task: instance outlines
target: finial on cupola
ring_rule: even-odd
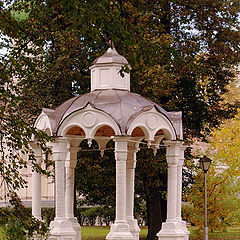
[[[126,90],[130,91],[130,73],[128,73],[120,74],[123,67],[127,65],[130,70],[131,68],[127,60],[122,56],[118,54],[115,48],[114,44],[112,40],[109,40],[109,44],[110,46],[106,52],[101,56],[96,59],[95,60],[90,68],[91,72],[91,91],[97,90],[110,89],[119,89]]]
[[[115,48],[113,40],[109,40],[109,44],[112,49],[116,49]]]

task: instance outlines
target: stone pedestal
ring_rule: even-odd
[[[187,240],[188,238],[188,233],[184,230],[187,230],[188,229],[184,229],[183,223],[181,222],[176,221],[174,222],[168,222],[168,221],[164,223],[163,222],[161,231],[157,234],[158,239],[161,240]]]
[[[67,218],[67,220],[71,222],[72,226],[72,227],[76,233],[76,240],[81,240],[81,228],[80,223],[79,225],[77,218],[75,217],[71,217],[73,218]]]
[[[137,222],[137,219],[128,219],[127,217],[127,222],[129,225],[130,231],[133,237],[133,240],[139,240],[139,237],[140,229]]]
[[[50,223],[50,235],[49,240],[77,240],[76,235],[77,237],[77,235],[72,226],[72,223],[68,220],[64,219],[62,220],[58,219],[60,220],[55,220]]]
[[[111,226],[110,231],[106,238],[108,240],[133,240],[133,237],[131,233],[130,232],[130,228],[126,220],[124,221],[118,220],[120,221],[115,221],[115,223]]]

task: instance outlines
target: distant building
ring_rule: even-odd
[[[46,175],[42,175],[41,178],[41,190],[42,194],[41,198],[42,202],[42,207],[54,207],[54,179],[52,176],[48,177]],[[21,174],[22,178],[28,182],[27,187],[21,189],[17,192],[19,196],[23,202],[24,206],[29,207],[33,206],[32,205],[32,173],[31,164],[29,164],[27,168],[25,168],[21,169]],[[1,184],[0,191],[0,207],[3,207],[8,206],[8,198],[6,198],[6,192],[4,184]],[[45,169],[44,163],[41,168]],[[27,156],[23,156],[24,159]]]

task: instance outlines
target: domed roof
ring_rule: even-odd
[[[94,60],[93,65],[100,64],[105,64],[114,63],[125,64],[129,65],[129,64],[125,57],[119,55],[114,46],[109,48],[108,49],[104,54]]]
[[[176,136],[180,136],[181,131],[181,127],[179,123],[181,119],[181,112],[168,112],[155,103],[135,93],[130,92],[125,90],[118,90],[110,89],[108,90],[97,90],[72,98],[61,105],[54,110],[50,109],[43,109],[43,112],[47,114],[50,120],[51,125],[53,133],[53,135],[57,135],[58,129],[63,121],[70,115],[75,112],[84,108],[89,104],[94,108],[98,110],[102,111],[111,116],[112,118],[118,125],[122,134],[122,135],[126,135],[130,124],[135,118],[137,115],[145,111],[147,111],[155,107],[157,111],[161,113],[167,117],[173,125],[176,132]]]

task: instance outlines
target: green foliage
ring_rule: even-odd
[[[208,173],[208,210],[209,226],[211,230],[225,230],[230,225],[235,224],[239,224],[240,214],[239,206],[240,202],[239,194],[240,190],[239,167],[240,162],[239,161],[239,139],[240,135],[239,108],[237,108],[237,112],[234,118],[225,120],[218,128],[213,130],[211,135],[209,138],[209,143],[207,151],[212,155],[213,162]],[[203,223],[203,193],[203,174],[199,169],[194,169],[196,174],[194,178],[195,182],[188,188],[189,192],[186,192],[186,199],[190,205],[185,205],[184,210],[185,218],[188,219],[199,228]],[[224,105],[228,102],[235,102],[236,108],[239,104],[239,89],[238,82],[233,82],[230,86],[230,90],[224,97]]]
[[[228,226],[235,224],[239,224],[240,214],[239,207],[240,201],[239,194],[240,190],[239,171],[239,138],[240,134],[239,121],[239,104],[240,100],[239,95],[239,81],[237,77],[228,86],[228,92],[223,95],[222,105],[227,108],[229,103],[235,105],[236,115],[230,119],[224,120],[218,128],[213,129],[211,133],[208,137],[208,144],[199,143],[200,147],[203,146],[202,150],[196,153],[200,155],[207,154],[213,160],[210,169],[207,174],[208,178],[208,210],[209,226],[212,231],[222,231],[226,230]],[[204,208],[203,198],[204,200],[203,183],[203,173],[195,165],[193,160],[185,162],[188,164],[188,168],[192,170],[193,174],[193,182],[185,188],[184,197],[188,204],[183,207],[184,219],[190,220],[192,224],[196,225],[197,229],[194,231],[199,235],[200,230],[203,225]]]
[[[91,206],[87,208],[81,207],[82,208],[77,208],[77,215],[78,221],[81,226],[85,225],[89,225],[93,226],[98,223],[99,224],[101,225],[106,224],[108,227],[110,223],[110,222],[114,221],[115,217],[115,210],[116,209],[105,206],[97,207]]]
[[[208,214],[208,226],[211,231],[217,230],[220,231],[225,231],[227,227],[235,224],[239,224],[239,220],[240,212],[238,207],[240,203],[239,193],[240,191],[240,183],[239,178],[235,175],[231,175],[228,171],[223,168],[216,166],[216,163],[213,163],[210,168],[208,172],[207,179],[207,184]],[[195,169],[196,174],[194,178],[194,184],[190,185],[184,196],[184,200],[188,203],[183,207],[183,219],[190,221],[190,223],[196,226],[199,230],[203,227],[204,221],[204,189],[203,182],[204,184],[203,173],[197,166]]]
[[[43,106],[53,107],[70,98],[73,94],[87,92],[90,88],[89,73],[88,68],[94,59],[105,51],[109,39],[113,40],[119,52],[127,58],[132,68],[132,90],[155,101],[168,110],[183,110],[185,132],[187,136],[200,135],[203,128],[208,129],[219,124],[222,118],[226,117],[226,112],[231,112],[231,106],[227,110],[220,105],[222,93],[226,91],[226,86],[233,77],[232,66],[239,61],[239,37],[238,26],[239,2],[232,0],[228,2],[215,0],[207,3],[199,1],[156,1],[152,2],[145,0],[139,2],[126,0],[113,2],[109,0],[93,1],[62,1],[55,2],[50,0],[45,2],[37,1],[21,1],[15,0],[13,5],[3,11],[9,18],[8,22],[12,27],[2,27],[2,31],[15,39],[15,47],[10,50],[11,64],[11,71],[21,78],[19,84],[24,94],[24,102],[31,102],[35,113]],[[28,18],[17,22],[10,14],[12,10],[27,14]]]
[[[136,193],[142,197],[146,194],[150,195],[154,193],[156,189],[158,190],[159,194],[161,194],[163,199],[166,199],[166,193],[167,171],[167,166],[165,156],[165,149],[162,149],[158,150],[158,153],[155,157],[153,154],[153,150],[151,149],[147,149],[147,145],[140,145],[140,150],[137,154],[137,158],[136,177],[136,182],[138,183],[136,187]]]
[[[221,164],[227,168],[226,171],[230,174],[236,176],[240,176],[239,168],[240,162],[240,151],[239,147],[240,141],[240,109],[238,109],[238,111],[234,118],[226,120],[220,127],[213,132],[213,136],[211,140],[211,146],[214,151],[215,149],[214,158],[218,162],[219,166]]]
[[[21,220],[16,219],[14,222],[10,220],[6,226],[5,227],[5,232],[7,236],[7,238],[5,239],[18,240],[27,240],[26,233],[26,232],[20,221]]]
[[[41,214],[43,219],[47,226],[49,226],[50,222],[54,220],[55,214],[55,209],[53,208],[47,207],[43,207],[45,208],[41,208]]]
[[[114,154],[112,150],[105,151],[104,157],[100,157],[100,151],[96,149],[98,149],[98,145],[94,140],[91,147],[88,147],[87,140],[84,140],[80,145],[83,150],[78,153],[78,160],[77,165],[75,170],[77,174],[75,174],[75,182],[77,191],[80,196],[84,196],[84,200],[79,201],[78,205],[82,206],[83,204],[92,205],[111,206],[115,206],[115,163]],[[110,142],[107,147],[110,148],[113,146],[113,142]]]
[[[3,227],[1,225],[0,227],[0,239],[3,240],[7,240],[6,232],[5,231]]]
[[[37,234],[39,235],[39,239],[46,239],[48,235],[48,229],[47,224],[43,222],[36,219],[32,217],[31,213],[31,209],[27,208],[25,208],[22,204],[21,200],[20,200],[16,195],[11,198],[10,202],[12,206],[11,208],[1,208],[0,211],[0,218],[1,216],[0,226],[4,226],[4,228],[5,234],[7,238],[5,239],[18,240],[22,240],[27,239],[33,236],[33,234]]]

